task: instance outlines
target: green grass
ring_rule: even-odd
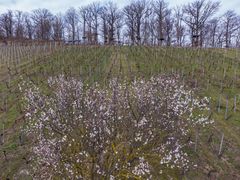
[[[199,96],[206,96],[211,97],[211,104],[212,116],[215,121],[214,127],[209,129],[201,130],[200,141],[197,153],[191,152],[193,159],[201,165],[198,168],[188,173],[185,178],[196,179],[206,178],[210,171],[217,172],[218,179],[223,179],[227,177],[237,178],[233,174],[240,176],[240,168],[239,164],[240,154],[240,70],[240,55],[238,50],[206,49],[146,47],[99,47],[95,46],[89,47],[73,47],[69,46],[58,50],[48,55],[38,56],[32,60],[21,60],[22,63],[16,66],[11,65],[11,76],[5,68],[0,69],[0,74],[6,75],[0,83],[0,106],[4,108],[4,98],[7,103],[7,112],[0,112],[0,132],[3,132],[3,126],[6,140],[4,144],[0,146],[0,177],[3,178],[9,177],[10,179],[17,175],[21,170],[28,166],[23,158],[28,158],[27,154],[31,146],[29,139],[25,139],[23,146],[19,146],[19,134],[24,124],[24,120],[21,115],[20,108],[21,97],[18,88],[18,83],[23,79],[27,79],[32,81],[40,86],[44,90],[47,85],[45,80],[50,76],[55,76],[61,74],[81,78],[85,83],[90,84],[98,81],[101,86],[106,86],[109,80],[115,77],[130,81],[137,77],[149,78],[152,76],[163,73],[166,74],[172,73],[179,74],[184,82],[186,82],[191,88],[195,87]],[[220,159],[217,155],[222,133],[225,135],[224,142],[224,153]],[[225,120],[226,99],[228,96],[229,108],[227,120]],[[233,111],[234,97],[237,96],[237,107],[236,112]],[[219,113],[218,108],[219,97],[221,97],[221,108]],[[208,144],[208,138],[212,134],[212,142]],[[7,154],[7,160],[3,155],[4,150]],[[9,87],[6,86],[6,81],[9,82]]]

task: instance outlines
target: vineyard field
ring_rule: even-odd
[[[0,131],[1,135],[0,140],[0,179],[18,179],[24,171],[31,166],[31,154],[30,150],[34,142],[24,134],[24,130],[26,121],[22,96],[19,86],[23,81],[28,81],[39,87],[44,92],[49,93],[47,81],[49,77],[55,77],[61,75],[82,80],[84,84],[92,85],[97,82],[99,86],[108,88],[109,81],[115,78],[122,82],[130,83],[137,79],[143,79],[148,80],[152,77],[159,75],[175,75],[201,98],[208,97],[210,100],[209,104],[210,110],[208,116],[214,119],[214,124],[211,126],[192,133],[191,140],[193,144],[190,154],[193,161],[197,163],[198,167],[193,167],[183,175],[183,179],[205,179],[209,178],[218,179],[240,179],[240,76],[240,51],[237,49],[212,49],[164,47],[138,46],[51,46],[25,46],[11,45],[13,46],[0,47]],[[172,177],[178,180],[179,174],[173,174]]]

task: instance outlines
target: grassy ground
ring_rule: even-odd
[[[185,175],[185,179],[205,179],[209,178],[224,179],[228,178],[233,179],[240,179],[240,167],[239,163],[240,159],[240,90],[240,53],[236,50],[207,49],[170,48],[140,47],[74,47],[68,46],[44,54],[38,53],[38,55],[30,57],[23,56],[17,65],[13,63],[9,65],[2,63],[0,67],[0,125],[1,139],[4,139],[0,146],[0,179],[19,177],[19,174],[31,164],[29,152],[32,142],[22,135],[22,128],[24,124],[24,119],[21,104],[21,96],[18,89],[18,84],[23,79],[28,79],[39,85],[44,89],[47,77],[62,74],[79,77],[87,83],[91,84],[98,81],[104,87],[112,77],[116,77],[120,79],[132,80],[137,77],[141,77],[148,78],[155,75],[163,73],[176,73],[180,75],[182,80],[187,83],[191,88],[195,88],[199,96],[206,96],[211,97],[211,116],[215,121],[214,127],[210,129],[205,129],[200,131],[200,139],[197,148],[197,152],[192,152],[193,160],[199,163],[199,167]],[[223,153],[218,156],[220,143],[224,133],[223,146]],[[194,137],[190,138],[194,141]]]

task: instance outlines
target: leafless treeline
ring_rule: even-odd
[[[196,0],[180,7],[170,8],[168,2],[163,0],[154,0],[150,1],[144,0],[132,0],[129,4],[122,8],[120,8],[113,2],[104,3],[96,2],[80,8],[70,8],[63,14],[60,13],[55,15],[46,9],[38,9],[28,13],[10,10],[0,15],[0,39],[15,39],[19,40],[28,39],[64,41],[71,43],[98,44],[117,44],[148,45],[171,46],[184,46],[205,47],[240,47],[240,16],[230,9],[221,16],[216,16],[220,6],[220,2],[208,0]]]

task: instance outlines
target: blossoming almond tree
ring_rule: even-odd
[[[33,172],[36,178],[63,177],[74,179],[97,179],[101,178],[105,179],[138,178],[149,179],[159,177],[171,177],[171,173],[177,173],[187,171],[194,163],[187,152],[190,142],[186,139],[194,128],[205,126],[213,122],[205,115],[208,110],[208,98],[200,99],[195,97],[192,91],[187,88],[184,84],[180,83],[178,76],[159,76],[153,77],[149,80],[137,79],[133,82],[120,82],[116,79],[112,80],[107,88],[100,87],[97,83],[90,87],[84,85],[81,80],[62,76],[49,78],[48,82],[51,94],[42,93],[39,88],[32,84],[27,82],[20,86],[24,94],[27,124],[26,133],[30,136],[35,138],[36,142],[32,148],[34,161],[33,166]]]

